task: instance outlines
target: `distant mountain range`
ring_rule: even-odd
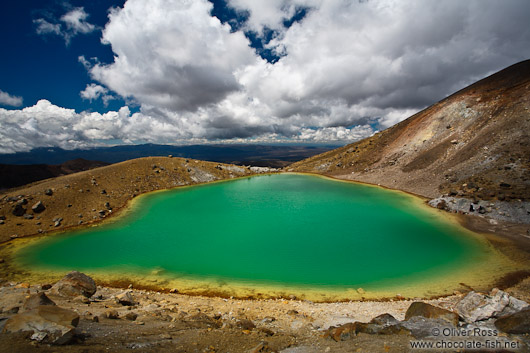
[[[105,165],[142,157],[163,156],[171,155],[175,157],[179,157],[224,163],[281,168],[294,162],[332,149],[337,146],[279,145],[201,145],[179,146],[148,144],[141,145],[131,145],[97,148],[85,150],[66,150],[59,148],[38,148],[28,152],[0,155],[0,189],[19,186],[40,180],[90,169]]]
[[[258,166],[281,167],[316,154],[338,147],[337,145],[256,145],[252,144],[198,145],[179,146],[151,144],[125,145],[109,147],[103,147],[84,150],[79,149],[73,150],[65,150],[57,147],[49,148],[36,148],[29,152],[22,152],[11,154],[0,154],[0,164],[59,164],[79,158],[110,163],[115,163],[141,157],[173,155],[175,157],[180,157],[227,163],[252,165]]]
[[[0,189],[20,186],[44,179],[70,174],[107,165],[110,163],[86,160],[79,158],[61,164],[53,165],[40,164],[22,165],[16,165],[0,164]]]

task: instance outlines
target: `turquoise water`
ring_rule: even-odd
[[[481,251],[476,241],[460,232],[456,226],[441,221],[409,195],[364,185],[341,182],[314,176],[294,174],[280,174],[254,177],[153,193],[140,198],[130,212],[116,222],[41,239],[19,251],[17,260],[29,268],[52,269],[104,270],[119,267],[124,273],[161,268],[165,274],[193,278],[227,279],[247,282],[296,284],[314,286],[360,286],[417,277],[433,276],[455,267]]]

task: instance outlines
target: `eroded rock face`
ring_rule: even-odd
[[[526,334],[530,333],[530,307],[518,312],[504,316],[495,321],[495,326],[500,330],[507,333],[516,334]]]
[[[30,310],[35,309],[39,306],[44,305],[51,305],[53,306],[57,304],[47,297],[45,293],[41,292],[40,293],[32,294],[25,302],[23,308],[25,310]]]
[[[506,315],[515,313],[529,306],[528,303],[510,296],[505,292],[495,288],[491,292],[489,295],[475,292],[472,291],[457,304],[456,310],[462,319],[469,323],[500,317]]]
[[[405,320],[408,320],[412,318],[417,316],[427,318],[437,319],[441,319],[446,321],[454,326],[458,325],[459,318],[458,314],[442,308],[436,307],[427,303],[421,302],[413,302],[409,307],[405,315]]]
[[[14,316],[7,320],[4,326],[3,332],[9,333],[24,332],[33,332],[33,334],[38,340],[60,345],[69,343],[74,338],[75,328],[79,322],[79,316],[73,311],[52,305],[41,305],[36,308]]]
[[[95,281],[90,277],[84,274],[77,271],[72,271],[54,285],[51,289],[51,293],[63,296],[76,297],[82,295],[88,298],[92,296],[96,291],[97,289]]]

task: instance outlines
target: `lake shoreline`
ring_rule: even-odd
[[[237,299],[168,293],[152,287],[130,289],[142,304],[137,321],[129,321],[124,318],[131,308],[115,304],[113,297],[128,289],[130,282],[98,282],[98,295],[102,298],[86,304],[79,300],[51,298],[60,306],[78,312],[81,317],[79,328],[87,337],[83,343],[53,347],[56,352],[69,352],[103,351],[111,345],[118,351],[130,351],[131,347],[142,347],[145,351],[174,352],[176,347],[171,339],[177,339],[183,350],[208,351],[211,347],[238,352],[248,352],[260,347],[261,342],[266,342],[271,348],[279,350],[288,347],[303,347],[317,351],[350,352],[352,343],[368,351],[384,351],[389,343],[396,351],[405,352],[411,339],[409,335],[357,335],[355,341],[336,342],[330,338],[323,337],[324,327],[356,321],[367,322],[379,314],[389,313],[401,320],[412,302],[422,300],[438,307],[452,309],[465,294],[475,288],[463,287],[461,292],[430,299],[394,297],[376,301],[371,300],[319,303],[286,297],[281,299]],[[125,164],[130,175],[121,172],[114,176],[120,183],[107,182],[108,168],[100,172],[90,171],[71,176],[40,182],[27,188],[6,192],[5,196],[28,196],[45,201],[44,190],[50,188],[64,200],[57,204],[46,204],[51,214],[47,222],[68,212],[86,212],[75,208],[80,203],[84,209],[96,209],[109,199],[113,204],[113,213],[81,227],[88,227],[117,219],[135,204],[137,188],[145,193],[160,190],[152,180],[160,180],[160,185],[169,190],[173,181],[163,183],[159,174],[152,172],[152,165],[168,167],[173,162],[173,168],[196,164],[180,159],[154,158],[141,161],[143,171]],[[517,261],[527,264],[530,251],[517,235],[526,229],[524,225],[512,226],[500,222],[494,227],[483,219],[475,216],[447,214],[470,230],[481,233],[497,249],[508,255],[517,254]],[[13,298],[22,303],[29,293],[43,292],[44,280],[25,283],[23,275],[15,282],[8,280],[15,272],[7,257],[0,262],[0,292],[0,305],[4,308],[3,317],[10,317],[9,302]],[[510,274],[491,286],[498,286],[515,297],[530,302],[530,273],[522,271]],[[69,218],[58,228],[50,226],[53,231],[39,234],[29,220],[20,220],[21,226],[12,227],[24,241],[37,236],[52,236],[63,231],[69,226],[78,227]],[[7,350],[36,351],[40,347],[26,337],[3,334],[0,346]],[[80,202],[79,196],[86,197],[87,193],[58,194],[67,184],[86,189],[96,187],[91,183],[95,179],[110,197],[97,193],[97,197]],[[213,329],[188,321],[201,313],[214,318],[220,314],[235,323],[219,329]],[[256,322],[258,329],[247,331],[236,325],[243,318]],[[110,309],[119,311],[120,320],[102,318],[96,323],[94,317],[102,317]],[[0,249],[10,248],[10,231],[0,238]],[[149,173],[153,179],[140,182],[136,181],[135,173]],[[200,164],[203,169],[215,174],[218,163]],[[19,229],[27,229],[31,237],[27,237]],[[108,333],[117,338],[109,343]],[[219,178],[230,179],[230,174],[226,173]],[[46,216],[39,221],[45,224]],[[168,313],[174,318],[168,321]],[[66,207],[71,202],[73,207]]]
[[[451,295],[453,291],[464,291],[472,285],[483,290],[487,290],[505,281],[503,278],[511,278],[512,282],[516,277],[521,280],[525,278],[524,266],[529,266],[526,257],[527,253],[520,250],[520,245],[498,240],[504,240],[495,235],[480,234],[479,237],[483,237],[496,249],[507,256],[513,257],[515,251],[517,254],[516,259],[522,263],[523,267],[504,272],[503,276],[496,279],[490,279],[489,283],[478,286],[476,281],[467,283],[463,282],[464,286],[454,285],[452,290],[447,290],[430,295],[414,295],[398,289],[379,297],[372,295],[366,295],[356,293],[346,296],[324,295],[320,295],[320,300],[313,296],[311,299],[320,302],[340,302],[352,300],[393,300],[403,298],[419,297],[431,299]],[[257,290],[260,295],[235,295],[229,291],[220,291],[217,289],[203,289],[201,290],[184,290],[191,295],[200,295],[212,297],[220,296],[218,297],[261,298],[283,298],[293,294],[276,290],[274,295],[261,294],[259,289]],[[467,217],[464,215],[455,215],[435,209],[426,205],[427,198],[409,193],[404,191],[388,189],[383,187],[384,189],[414,197],[422,206],[431,211],[439,217],[446,219],[455,224],[465,225]],[[130,212],[135,206],[136,202],[146,196],[154,192],[150,192],[138,196],[128,200],[125,204],[116,211],[111,214],[105,219],[89,225],[84,225],[74,228],[84,228],[88,226],[96,226],[119,220]],[[173,288],[162,285],[151,285],[141,281],[129,281],[129,283],[120,282],[113,279],[98,278],[108,285],[124,288],[132,283],[136,286],[167,292]],[[343,180],[322,175],[309,173],[288,173],[291,174],[311,175],[342,182],[353,183],[358,182],[347,180]],[[1,271],[0,275],[8,279],[16,279],[5,271]],[[358,183],[377,188],[382,188],[381,186],[365,183]],[[481,228],[476,226],[473,229],[482,233],[484,227]],[[46,235],[36,235],[40,237],[53,235],[58,233],[50,233]],[[247,178],[252,176],[241,176],[243,177],[231,179],[236,180],[242,178]],[[58,232],[61,233],[72,229],[66,228]],[[17,276],[17,280],[24,280],[23,276]],[[9,262],[10,256],[0,255],[4,257]],[[60,275],[61,271],[57,271],[56,280]],[[155,192],[168,191],[166,190],[156,190]],[[189,187],[189,185],[178,187],[178,188]],[[218,182],[225,182],[228,180],[219,180]],[[353,293],[359,288],[354,288]],[[176,285],[173,287],[177,288],[180,286]],[[206,288],[211,288],[210,284]],[[150,279],[147,283],[152,282]],[[39,276],[31,276],[35,278]],[[11,267],[9,271],[13,270]],[[192,288],[195,286],[188,286]]]

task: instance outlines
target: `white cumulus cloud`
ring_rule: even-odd
[[[21,97],[11,95],[8,93],[1,90],[0,91],[0,105],[3,105],[17,107],[22,105],[23,103],[23,98]]]
[[[239,12],[248,14],[248,20],[235,31],[211,15],[212,4],[205,0],[127,0],[122,8],[112,9],[102,35],[102,42],[111,46],[114,53],[114,62],[103,64],[96,58],[79,58],[95,82],[80,92],[83,98],[91,100],[117,95],[140,106],[140,111],[132,115],[127,107],[104,114],[80,112],[57,107],[44,100],[32,107],[14,111],[0,110],[0,120],[10,133],[2,132],[2,146],[13,150],[55,144],[64,147],[95,145],[103,140],[144,141],[159,143],[179,143],[187,141],[350,141],[371,135],[375,130],[388,127],[473,82],[507,66],[530,57],[530,2],[523,0],[445,0],[405,1],[401,0],[355,1],[333,0],[228,0],[227,4]],[[75,8],[55,22],[44,20],[36,23],[42,33],[56,34],[58,24],[61,33],[87,33],[97,29],[90,25],[84,8]],[[269,62],[259,56],[243,32],[250,31],[263,35],[272,29],[274,36],[265,47],[283,54],[277,62]],[[304,8],[306,16],[288,27],[283,24]],[[30,113],[27,109],[42,110],[41,114]]]
[[[84,90],[80,92],[80,95],[83,99],[91,101],[101,98],[106,106],[110,100],[115,98],[109,93],[108,89],[100,85],[92,83],[88,84]]]
[[[69,45],[71,39],[79,34],[87,34],[97,30],[97,27],[87,21],[89,14],[84,9],[84,7],[78,7],[72,9],[63,15],[57,20],[54,18],[49,19],[39,18],[34,20],[33,22],[36,26],[36,33],[42,35],[52,34],[60,36],[64,38],[66,44]]]

